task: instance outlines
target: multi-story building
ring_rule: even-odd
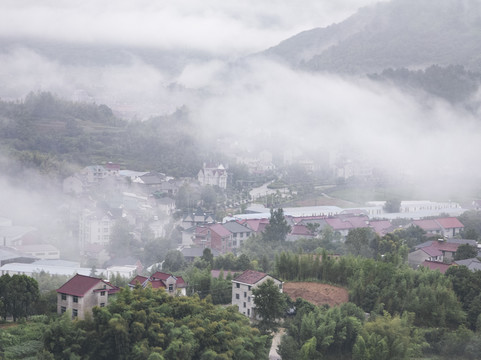
[[[198,174],[198,180],[201,185],[205,185],[218,186],[219,188],[226,189],[227,185],[228,174],[226,170],[222,164],[217,166],[204,163],[203,165],[203,169],[200,170]]]
[[[265,273],[252,270],[246,270],[232,281],[232,305],[236,305],[241,313],[251,318],[256,318],[254,299],[252,292],[253,289],[270,279],[278,286],[282,293],[282,288],[283,282]]]
[[[129,283],[129,287],[134,288],[138,283],[144,288],[149,285],[154,289],[164,288],[170,295],[186,295],[186,289],[187,285],[184,280],[181,276],[175,276],[171,274],[161,272],[157,272],[149,277],[138,275]]]
[[[57,290],[57,312],[61,314],[71,309],[73,318],[77,317],[83,319],[87,313],[91,312],[93,307],[96,306],[103,307],[107,305],[111,296],[120,290],[119,288],[102,279],[78,274],[69,280]]]

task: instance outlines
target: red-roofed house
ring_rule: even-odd
[[[464,229],[464,225],[455,217],[444,217],[446,218],[430,219],[419,220],[415,220],[408,226],[418,226],[429,234],[439,235],[443,237],[452,238],[460,233]]]
[[[429,241],[419,245],[416,248],[416,250],[408,254],[408,261],[409,265],[415,268],[422,264],[425,261],[445,262],[450,262],[454,259],[454,255],[458,248],[462,244],[470,244],[471,240],[452,239],[445,241],[439,240]]]
[[[58,289],[57,290],[57,311],[60,315],[69,309],[72,309],[72,317],[84,318],[86,313],[90,312],[94,306],[105,307],[108,303],[109,297],[119,291],[118,287],[114,286],[108,282],[98,278],[87,276],[77,274]]]
[[[157,272],[149,277],[141,276],[137,276],[129,283],[129,287],[132,288],[138,284],[145,288],[148,284],[154,289],[164,288],[169,294],[174,295],[186,295],[186,290],[187,284],[181,276],[175,276],[171,274],[161,272]]]
[[[252,270],[246,270],[232,281],[232,305],[236,305],[241,313],[249,317],[255,317],[255,305],[253,301],[252,289],[260,285],[268,279],[272,279],[279,288],[282,293],[282,286],[283,282],[265,273]]]
[[[375,221],[371,221],[370,220],[369,225],[379,236],[383,236],[393,231],[394,227],[389,220],[377,220]]]
[[[434,261],[425,260],[422,264],[423,267],[426,267],[432,270],[437,270],[444,274],[452,264],[448,264],[440,262]]]
[[[289,241],[295,241],[301,238],[312,238],[315,236],[309,229],[306,225],[300,224],[296,224],[291,227],[291,232],[288,234],[286,239]]]
[[[218,251],[223,254],[233,251],[233,237],[231,232],[221,224],[216,223],[209,225],[197,227],[194,236],[193,243],[203,248],[210,248]]]

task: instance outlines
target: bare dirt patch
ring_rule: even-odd
[[[344,288],[326,284],[307,282],[288,282],[283,284],[283,290],[294,302],[297,298],[301,298],[312,303],[313,304],[318,306],[327,304],[331,307],[340,305],[349,301],[348,291]]]

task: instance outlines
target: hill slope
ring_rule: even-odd
[[[481,71],[481,5],[478,0],[394,0],[361,9],[355,14],[341,23],[304,32],[284,41],[277,46],[264,51],[265,55],[283,60],[294,66],[299,66],[309,70],[355,73],[377,72],[389,67],[424,68],[434,64],[445,66],[452,64],[464,65],[467,69]]]

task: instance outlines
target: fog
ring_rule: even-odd
[[[206,142],[224,138],[235,139],[240,152],[250,149],[303,153],[327,152],[332,162],[336,153],[342,151],[368,159],[375,166],[394,174],[403,174],[412,182],[442,192],[473,191],[480,177],[477,155],[481,149],[481,133],[477,116],[437,99],[404,93],[388,85],[373,82],[365,78],[307,73],[290,69],[272,61],[247,56],[272,46],[301,31],[341,21],[363,6],[373,4],[375,0],[305,1],[301,4],[279,0],[269,2],[208,0],[201,3],[189,0],[155,2],[149,1],[85,1],[81,3],[70,1],[25,1],[11,0],[0,3],[0,36],[4,39],[15,39],[14,43],[0,51],[0,97],[4,99],[20,99],[31,91],[48,91],[67,99],[104,103],[127,119],[143,119],[156,115],[169,113],[186,104],[196,125],[202,129]],[[22,42],[23,38],[72,44],[103,45],[126,47],[128,61],[123,64],[70,64],[40,54]],[[163,51],[185,50],[202,52],[205,56],[195,57],[178,71],[173,73],[148,63],[130,51],[132,47],[147,47]],[[1,192],[3,197],[18,190],[4,185]],[[28,198],[21,193],[24,204],[29,204]]]

